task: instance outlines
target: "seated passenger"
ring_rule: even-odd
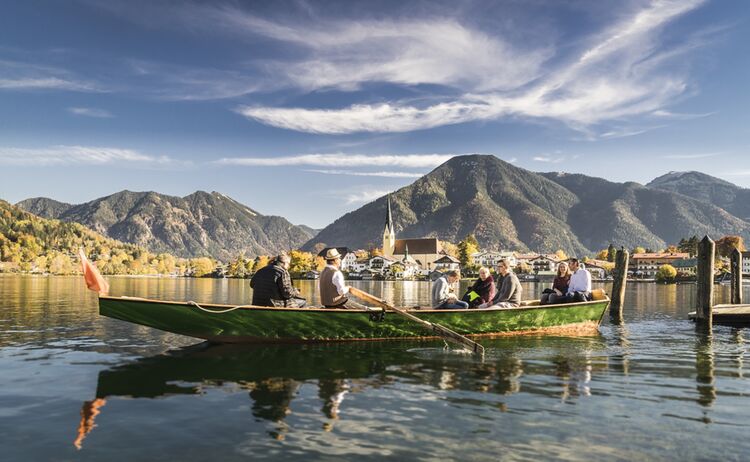
[[[568,302],[566,303],[588,301],[592,299],[591,291],[592,287],[590,274],[576,258],[570,258],[570,268],[572,272],[570,279],[567,293],[562,302]]]
[[[305,307],[306,300],[299,296],[299,292],[292,284],[288,269],[290,265],[290,257],[285,254],[281,254],[276,257],[266,266],[255,273],[250,281],[250,285],[253,289],[252,300],[252,305],[263,306]]]
[[[496,295],[489,303],[489,308],[511,308],[520,306],[522,292],[522,288],[518,279],[514,272],[510,271],[510,262],[506,259],[501,259],[497,266],[497,270],[499,274],[497,285],[499,287]],[[486,307],[481,304],[479,308]]]
[[[458,300],[450,286],[460,280],[460,273],[456,270],[450,270],[433,282],[432,291],[432,305],[433,309],[465,309],[469,307],[468,303]]]
[[[567,293],[571,274],[567,262],[559,262],[557,270],[557,274],[554,279],[552,289],[548,288],[544,290],[541,297],[540,304],[550,304],[559,303]]]
[[[485,304],[492,300],[495,294],[495,287],[494,280],[488,268],[482,266],[479,270],[479,278],[475,281],[473,285],[468,288],[466,293],[462,299],[463,301],[468,303],[470,308],[478,307],[481,304]]]

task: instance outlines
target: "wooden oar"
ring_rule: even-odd
[[[381,306],[383,309],[392,311],[417,323],[441,337],[467,347],[477,354],[484,356],[484,347],[480,344],[444,326],[424,320],[402,309],[398,308],[375,296],[354,287],[350,287],[348,292],[352,295],[361,299]]]

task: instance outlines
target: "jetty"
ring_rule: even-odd
[[[750,326],[750,304],[743,304],[743,295],[742,252],[736,248],[731,254],[730,263],[731,276],[730,280],[731,288],[731,304],[713,305],[714,261],[715,243],[706,235],[698,247],[698,298],[696,311],[689,313],[688,318],[710,328],[713,323],[737,327],[743,327]]]

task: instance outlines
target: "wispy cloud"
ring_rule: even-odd
[[[36,149],[30,148],[0,147],[0,164],[24,166],[57,166],[78,164],[89,165],[100,165],[120,163],[141,164],[166,164],[172,162],[172,159],[166,156],[151,156],[133,150],[116,148],[80,146],[51,146],[53,147]]]
[[[310,154],[282,157],[257,157],[223,158],[214,162],[221,165],[260,166],[281,166],[300,165],[330,167],[340,167],[344,165],[350,167],[361,167],[365,166],[376,167],[432,168],[445,162],[455,155],[435,154],[385,155],[346,154],[340,153],[332,154]]]
[[[481,57],[469,52],[469,64],[458,56],[485,38],[478,32],[450,23],[435,28],[438,33],[433,35],[428,28],[414,25],[415,33],[398,33],[404,23],[393,29],[381,23],[367,23],[360,32],[358,24],[328,25],[325,30],[309,29],[302,31],[286,25],[235,14],[232,10],[221,11],[227,20],[272,38],[301,44],[306,42],[311,49],[332,48],[334,57],[317,57],[315,61],[303,61],[305,72],[295,72],[295,64],[278,70],[280,74],[309,89],[331,86],[354,87],[363,82],[382,81],[412,85],[427,83],[450,85],[465,91],[459,96],[434,104],[421,105],[399,102],[354,105],[337,109],[323,109],[296,107],[241,106],[236,109],[238,113],[268,125],[302,132],[336,134],[363,132],[403,132],[445,125],[510,117],[552,118],[580,130],[607,121],[666,111],[665,107],[689,88],[686,77],[677,71],[666,72],[664,64],[695,47],[679,50],[664,50],[658,39],[659,32],[670,22],[701,5],[703,0],[666,0],[654,2],[590,39],[590,45],[573,60],[541,73],[541,66],[550,54],[546,47],[531,54],[535,58],[524,61],[519,75],[509,75],[505,63],[510,62],[497,56],[514,56],[520,51],[498,38],[491,38],[486,46],[477,48]],[[405,50],[411,61],[394,52],[389,54],[387,44],[391,39],[398,44],[394,50]],[[453,40],[460,45],[444,54],[436,53]],[[374,47],[368,39],[379,36],[387,43],[376,42]],[[449,69],[448,75],[438,71],[442,67]],[[433,62],[429,56],[442,56]],[[478,74],[495,76],[483,78]]]
[[[108,111],[102,109],[82,107],[69,107],[68,110],[71,114],[82,116],[97,118],[110,118],[114,117],[113,114]]]
[[[59,90],[81,92],[101,92],[105,91],[101,86],[94,82],[74,76],[67,70],[50,66],[0,59],[0,89],[5,90]]]
[[[538,162],[551,163],[555,164],[564,162],[566,159],[563,155],[562,157],[540,156],[534,156],[533,160]]]
[[[345,196],[346,203],[348,204],[363,203],[370,202],[379,198],[393,191],[390,190],[384,190],[378,189],[376,190],[365,190],[354,193],[351,193]]]
[[[343,175],[354,176],[377,177],[402,178],[421,178],[424,174],[420,173],[389,171],[368,172],[344,170],[330,170],[310,169],[306,172],[320,173],[330,175]]]
[[[724,154],[724,152],[710,152],[706,153],[681,154],[666,155],[661,157],[668,159],[698,159],[702,158],[715,157]]]

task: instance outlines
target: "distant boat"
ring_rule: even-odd
[[[415,338],[434,338],[418,324],[403,317],[374,308],[370,310],[357,310],[314,308],[293,308],[199,304],[192,302],[164,301],[123,296],[119,297],[99,295],[99,310],[101,315],[170,332],[221,343],[263,343],[377,340]],[[594,297],[592,301],[566,304],[540,305],[538,300],[523,302],[519,308],[454,310],[408,309],[409,312],[427,321],[440,324],[461,334],[471,336],[493,336],[510,334],[571,331],[580,332],[596,331],[610,300],[602,289],[593,291]]]

